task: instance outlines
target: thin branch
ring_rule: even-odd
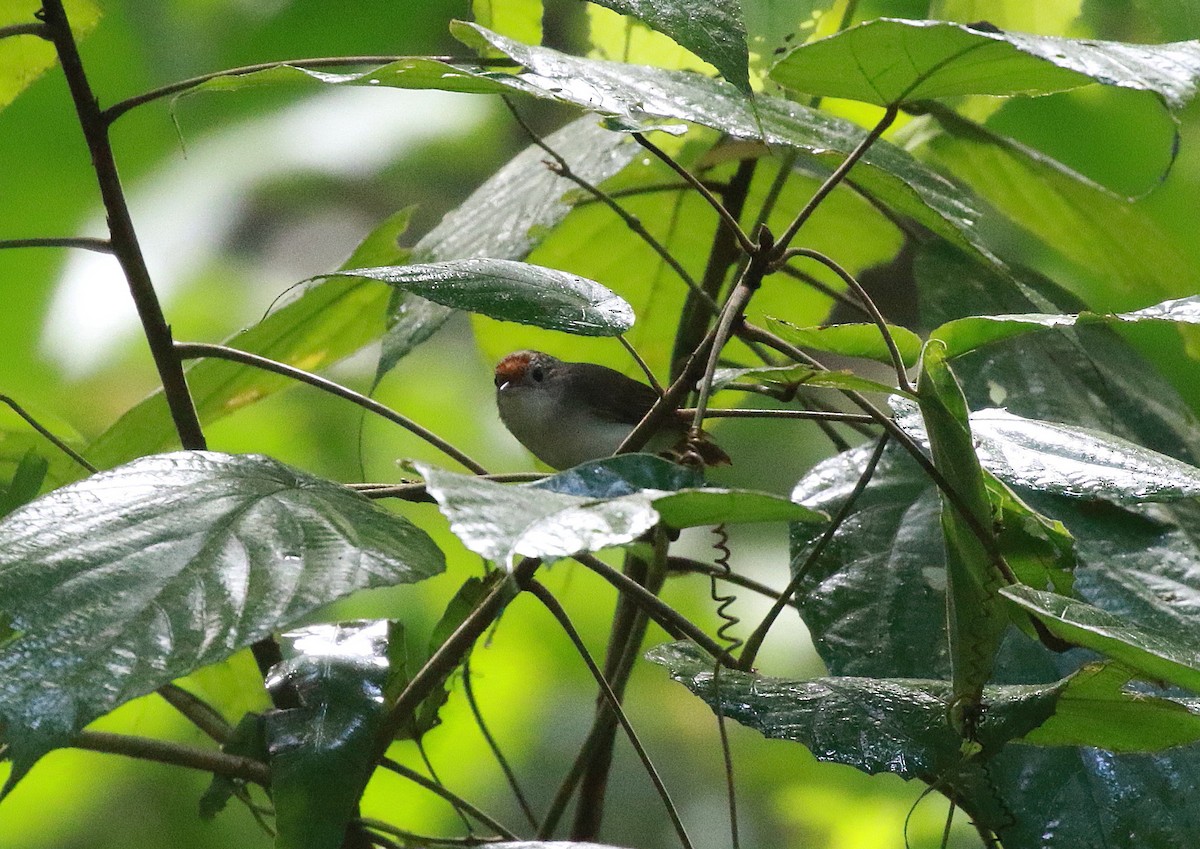
[[[429,494],[424,481],[399,484],[348,484],[349,488],[353,489],[365,497],[373,499],[394,498],[419,503],[432,503],[436,500]],[[507,473],[480,475],[481,479],[504,483],[517,483],[530,482],[544,479],[547,475],[540,473],[523,473]]]
[[[220,713],[206,702],[187,690],[174,684],[168,684],[161,687],[156,691],[160,696],[204,733],[220,745],[226,743],[233,734],[233,729]]]
[[[897,378],[898,387],[911,394],[914,390],[908,379],[905,365],[883,315],[863,287],[852,275],[833,259],[816,250],[807,248],[795,248],[786,252],[785,257],[799,256],[809,258],[822,264],[839,276],[855,293],[878,328],[888,349]]]
[[[682,845],[687,849],[693,848],[682,821],[658,772],[620,706],[620,701],[609,685],[565,611],[552,594],[542,585],[531,578],[526,587],[547,609],[558,621],[600,687],[611,709],[624,730],[662,800]]]
[[[26,35],[31,35],[39,37],[46,40],[51,40],[44,23],[32,22],[30,23],[16,24],[0,27],[0,40],[5,38]]]
[[[75,248],[108,254],[114,254],[112,243],[109,239],[86,237],[43,237],[41,238],[12,239],[0,240],[0,249],[33,248]]]
[[[129,110],[152,101],[184,92],[216,78],[241,76],[282,66],[305,68],[337,67],[357,65],[370,65],[381,66],[408,59],[432,60],[445,63],[481,66],[492,65],[514,65],[511,59],[491,59],[475,57],[425,56],[394,56],[361,56],[308,58],[261,63],[213,72],[163,86],[119,102],[109,107],[102,113],[105,120],[110,125]]]
[[[784,607],[788,605],[812,566],[849,515],[853,507],[873,476],[888,441],[887,435],[880,438],[854,488],[801,566],[797,568],[791,580],[761,622],[747,640],[739,660],[739,669],[748,670],[752,668],[758,652],[768,633]]]
[[[753,579],[735,572],[723,570],[719,566],[690,558],[675,556],[670,556],[666,562],[670,573],[703,575],[709,577],[713,577],[757,593],[773,600],[780,599],[781,593],[769,586]]]
[[[736,238],[743,251],[749,254],[755,253],[756,246],[741,228],[739,223],[705,185],[672,157],[640,133],[635,132],[631,135],[636,141],[676,172],[712,206],[724,224]]]
[[[823,200],[842,180],[853,166],[891,125],[898,115],[898,106],[890,105],[885,111],[879,122],[860,142],[849,155],[828,177],[799,213],[779,239],[775,247],[777,257],[781,256],[797,233]]]
[[[203,450],[206,446],[204,436],[180,362],[173,349],[171,330],[165,318],[142,254],[123,191],[104,119],[89,83],[61,0],[44,0],[40,14],[58,54],[92,160],[108,222],[113,251],[123,270],[159,376],[174,425],[184,449]]]
[[[394,836],[403,840],[405,845],[435,845],[476,847],[499,841],[502,837],[469,837],[455,838],[423,835],[401,829],[387,822],[371,818],[361,817],[356,821],[364,827],[373,831]]]
[[[871,415],[834,411],[812,410],[791,410],[748,408],[714,408],[705,410],[703,419],[718,418],[779,418],[874,424],[875,420]],[[693,416],[699,408],[682,408],[677,412],[681,415]]]
[[[260,784],[265,787],[270,785],[270,771],[267,765],[258,760],[217,751],[210,751],[165,741],[139,737],[92,731],[81,731],[71,744],[73,748],[119,755],[193,769]]]
[[[488,474],[485,468],[445,440],[399,413],[368,397],[327,379],[289,365],[258,355],[224,346],[204,343],[189,343],[177,342],[174,347],[181,359],[216,358],[237,362],[294,379],[356,404],[402,427],[440,450],[476,474]]]
[[[518,840],[516,835],[493,818],[465,799],[449,790],[440,784],[390,758],[385,757],[380,759],[380,766],[409,780],[445,799],[455,808],[470,815],[507,840]]]
[[[6,394],[0,394],[0,402],[8,406],[19,416],[40,434],[79,465],[92,474],[96,473],[98,469],[61,439],[42,425],[16,401]]]
[[[781,273],[801,281],[830,298],[855,311],[869,316],[869,312],[863,304],[850,297],[846,293],[833,288],[811,275],[797,269],[789,265],[784,264],[774,268],[772,273]]]
[[[621,344],[636,362],[652,387],[661,399],[664,394],[664,390],[662,386],[656,378],[652,370],[633,345],[628,340],[624,334],[619,334],[617,337]]]

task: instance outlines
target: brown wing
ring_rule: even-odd
[[[658,399],[657,393],[649,386],[607,367],[586,363],[578,363],[563,379],[568,381],[571,394],[586,400],[599,415],[611,421],[633,425],[640,421]]]

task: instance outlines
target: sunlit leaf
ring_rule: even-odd
[[[0,109],[6,107],[26,88],[57,62],[57,56],[52,43],[32,34],[0,38]],[[63,5],[76,40],[81,40],[95,28],[101,16],[100,6],[93,0],[64,0]],[[0,3],[0,29],[10,26],[38,23],[35,15],[41,7],[37,0],[6,0]]]
[[[504,259],[478,258],[433,263],[371,268],[342,269],[337,274],[382,281],[444,306],[486,315],[494,319],[512,321],[582,335],[616,336],[633,326],[633,311],[624,300],[594,281],[553,269]]]
[[[471,8],[474,19],[481,25],[525,43],[538,44],[542,41],[542,21],[544,10],[542,0],[471,0]]]
[[[384,712],[384,685],[388,676],[387,621],[311,625],[283,635],[284,661],[272,669],[266,685],[270,688],[288,688],[302,703],[296,708],[268,712],[264,718],[277,832],[276,849],[338,849],[342,844],[347,823],[356,813],[358,801],[372,771],[375,737]]]
[[[1053,717],[1023,737],[1022,742],[1051,746],[1090,746],[1114,752],[1152,752],[1200,742],[1200,706],[1193,699],[1187,704],[1129,689],[1125,686],[1133,676],[1127,668],[1114,663],[1088,665],[1073,674],[1060,694]]]
[[[740,0],[716,3],[705,0],[592,0],[597,4],[639,19],[652,28],[669,36],[675,41],[715,67],[728,81],[747,94],[751,92],[748,71],[749,56]]]
[[[1042,621],[1051,632],[1070,642],[1113,658],[1148,679],[1168,682],[1200,693],[1200,641],[1196,640],[1193,631],[1175,630],[1168,632],[1140,626],[1123,617],[1076,599],[1015,584],[1000,591],[1004,596]]]
[[[882,337],[879,327],[874,324],[840,324],[817,327],[800,327],[788,321],[769,317],[767,322],[775,332],[789,342],[800,347],[829,352],[846,356],[866,358],[892,364],[891,352]],[[911,367],[917,363],[923,343],[919,336],[905,328],[889,324],[887,328],[905,366]]]
[[[18,634],[0,648],[0,711],[17,778],[43,753],[68,743],[81,727],[122,703],[229,655],[356,589],[418,581],[442,570],[443,554],[419,528],[341,486],[304,473],[265,457],[184,452],[148,457],[60,489],[12,513],[0,525],[0,615]]]
[[[808,388],[823,388],[892,394],[900,391],[894,387],[861,377],[848,370],[828,370],[799,365],[789,366],[766,366],[751,368],[720,369],[714,374],[713,389],[736,389],[739,382],[749,378],[760,383],[787,388],[801,387]]]
[[[1048,94],[1094,83],[1154,92],[1172,109],[1180,109],[1195,93],[1200,73],[1200,42],[1147,45],[1060,38],[999,31],[989,25],[926,21],[882,19],[869,21],[835,35],[794,49],[771,70],[771,78],[788,88],[814,95],[861,100],[879,105],[972,94],[1004,96]]]

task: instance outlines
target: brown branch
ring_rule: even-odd
[[[270,785],[270,770],[267,765],[254,759],[217,751],[206,750],[160,740],[95,731],[83,731],[73,740],[72,747],[85,750],[119,755],[193,769],[255,783],[266,787]]]

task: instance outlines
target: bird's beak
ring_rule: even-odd
[[[498,391],[503,391],[509,387],[512,382],[507,380],[501,384],[497,387]]]

